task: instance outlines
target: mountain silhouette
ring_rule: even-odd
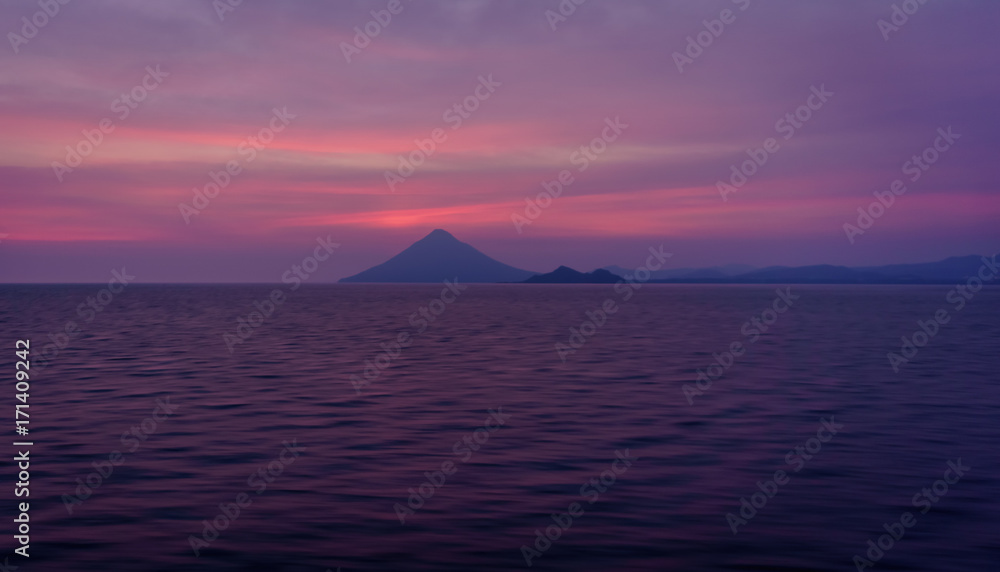
[[[587,274],[562,265],[551,273],[541,274],[509,266],[493,259],[441,229],[436,229],[387,261],[355,275],[341,279],[341,283],[438,283],[457,278],[460,283],[519,283],[588,284],[615,283],[635,271],[612,265]],[[957,284],[976,274],[980,267],[994,259],[975,255],[949,258],[935,262],[862,267],[848,267],[823,264],[799,267],[777,266],[762,268],[734,264],[705,268],[662,269],[653,273],[649,281],[654,283],[755,284],[775,283],[796,284]]]
[[[715,283],[770,284],[775,283],[798,284],[954,284],[962,282],[977,274],[981,266],[991,259],[977,255],[950,258],[936,262],[863,267],[852,267],[828,265],[817,265],[797,267],[774,266],[729,276],[713,276],[707,272],[695,272],[667,278],[654,278],[651,282],[668,283]]]
[[[743,283],[807,283],[830,284],[869,284],[893,282],[892,279],[874,271],[863,271],[846,267],[823,264],[799,267],[773,266],[734,276],[722,280]]]
[[[460,241],[445,230],[436,229],[387,261],[352,276],[341,279],[340,283],[433,283],[456,279],[461,283],[483,283],[520,282],[536,274],[504,264],[482,253],[470,245]]]
[[[622,280],[621,277],[604,269],[598,269],[590,273],[583,273],[565,266],[560,266],[554,271],[550,273],[533,276],[524,281],[526,283],[553,283],[564,284],[568,283],[585,284],[612,284]]]
[[[992,258],[976,255],[950,257],[940,261],[928,263],[902,264],[895,264],[876,267],[869,267],[855,268],[853,270],[874,272],[893,280],[898,283],[941,283],[964,282],[970,277],[976,274],[981,266]]]
[[[683,268],[655,270],[651,272],[651,280],[696,279],[721,279],[747,273],[757,269],[753,266],[738,264],[730,264],[726,265],[706,268]],[[605,270],[623,277],[635,273],[635,269],[630,269],[617,266],[604,266]]]

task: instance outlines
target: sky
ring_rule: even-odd
[[[0,282],[101,282],[123,266],[141,282],[278,282],[283,272],[313,252],[318,237],[341,245],[311,278],[330,282],[382,262],[438,227],[507,264],[540,272],[563,264],[586,271],[605,265],[639,266],[652,246],[666,245],[673,266],[838,264],[853,266],[926,261],[998,251],[1000,102],[1000,3],[990,0],[929,1],[670,0],[508,0],[299,2],[94,0],[69,2],[51,16],[29,1],[0,1],[0,166]],[[738,190],[730,179],[732,166],[752,172]],[[542,193],[562,176],[567,183],[553,197]],[[859,207],[878,216],[859,226]],[[897,178],[907,189],[900,195],[889,190]],[[870,207],[879,191],[888,207]]]

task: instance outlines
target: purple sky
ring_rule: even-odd
[[[929,1],[894,30],[879,30],[901,1],[704,0],[700,1],[588,0],[552,29],[546,10],[560,10],[558,0],[417,2],[406,1],[371,41],[345,58],[344,46],[390,2],[254,2],[249,0],[220,18],[211,0],[70,2],[32,34],[21,19],[39,11],[36,2],[0,2],[0,20],[7,42],[0,53],[0,282],[106,281],[112,268],[127,267],[139,282],[272,281],[311,252],[318,236],[343,245],[312,280],[335,280],[381,262],[438,227],[507,264],[543,272],[563,263],[583,270],[611,264],[639,266],[649,245],[666,245],[673,266],[842,264],[853,265],[930,261],[953,255],[996,253],[998,243],[1000,103],[1000,1]],[[722,198],[716,184],[772,136],[780,146],[742,188]],[[908,187],[867,231],[849,241],[844,227],[898,178]],[[565,169],[574,180],[519,233],[511,218]],[[947,147],[915,182],[903,164],[933,145],[941,127],[962,135]],[[443,137],[414,173],[390,188],[385,177],[437,130]],[[194,188],[203,189],[229,162],[241,170],[205,208],[191,215]],[[720,35],[679,70],[674,56],[727,9]],[[106,118],[108,131],[79,165],[68,169],[66,146],[75,147]],[[809,101],[817,107],[793,131],[776,122]],[[274,139],[249,153],[246,140],[271,125]],[[460,115],[445,112],[465,100],[475,109]],[[628,125],[617,134],[604,127],[615,118]],[[119,98],[130,91],[146,97],[130,105]],[[590,157],[578,150],[604,134]],[[272,120],[274,109],[286,109],[294,118]],[[834,95],[810,100],[812,86]]]

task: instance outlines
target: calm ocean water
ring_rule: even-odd
[[[128,286],[97,313],[85,305],[101,287],[85,286],[0,286],[0,327],[4,334],[2,366],[13,372],[14,339],[32,340],[31,420],[31,558],[11,558],[22,570],[366,570],[525,570],[522,546],[532,547],[532,570],[709,570],[730,571],[855,570],[853,561],[907,511],[917,520],[869,570],[995,571],[1000,560],[1000,390],[998,386],[1000,289],[983,289],[959,311],[946,298],[949,287],[791,286],[799,299],[758,337],[743,325],[774,304],[775,286],[644,286],[627,303],[609,286],[470,285],[450,303],[439,302],[442,286],[304,285],[244,339],[237,332],[238,318],[249,315],[274,286]],[[895,374],[885,356],[943,307],[951,319]],[[619,308],[563,363],[555,348],[609,298]],[[736,341],[747,349],[690,405],[683,391]],[[243,492],[250,503],[195,557],[190,538],[214,538],[203,526]],[[760,500],[758,480],[774,495],[733,533],[727,514],[740,518],[741,498]],[[48,363],[39,371],[45,346],[71,320],[81,329]],[[550,543],[535,539],[576,501],[583,512]],[[958,459],[969,469],[937,496],[933,486]],[[6,515],[13,514],[14,468],[5,469]],[[425,476],[450,460],[452,471],[437,488]],[[13,429],[14,391],[12,382],[1,398]],[[823,418],[843,427],[815,440]],[[10,519],[4,529],[4,556],[14,549]],[[767,484],[779,469],[790,475],[784,484]],[[410,334],[404,349],[392,346],[402,333]],[[499,407],[506,421],[485,423]],[[115,450],[124,456],[118,467],[107,461]],[[408,500],[421,486],[433,496]]]

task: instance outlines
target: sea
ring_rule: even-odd
[[[958,293],[951,286],[669,285],[428,285],[129,285],[114,292],[96,285],[0,285],[1,368],[8,381],[0,401],[10,440],[4,464],[0,563],[33,570],[394,571],[987,571],[1000,569],[1000,289]],[[17,387],[17,362],[27,357],[30,377]],[[17,534],[21,512],[29,514],[28,535]],[[30,457],[26,476],[15,457]]]

